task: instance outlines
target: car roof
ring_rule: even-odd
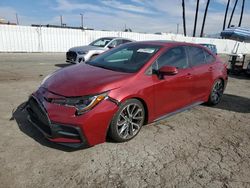
[[[135,41],[132,39],[125,38],[119,37],[101,37],[100,40],[102,38],[114,40],[112,39],[122,39],[131,41]]]
[[[204,47],[198,44],[185,42],[181,42],[168,40],[154,40],[152,41],[139,41],[134,43],[149,44],[153,45],[166,46],[179,46],[183,45],[187,46],[191,46]]]
[[[201,45],[207,45],[216,46],[216,45],[208,43],[198,43]]]

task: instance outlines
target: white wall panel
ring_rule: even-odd
[[[4,25],[0,25],[0,52],[65,52],[71,47],[89,44],[89,43],[98,38],[111,36],[118,37],[123,37],[133,39],[138,41],[147,40],[169,40],[190,42],[197,43],[210,43],[216,45],[219,53],[231,53],[238,44],[238,53],[246,53],[250,54],[250,43],[246,43],[238,42],[231,40],[220,39],[185,37],[183,35],[169,34],[160,35],[152,34],[135,33],[129,32],[101,31],[97,31],[74,29],[52,28],[40,27],[22,26]]]

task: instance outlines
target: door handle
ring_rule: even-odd
[[[192,78],[192,74],[190,73],[189,72],[186,76],[187,79],[191,79]]]
[[[207,70],[212,71],[215,69],[213,67],[208,67],[210,68]]]

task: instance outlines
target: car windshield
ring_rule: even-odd
[[[110,38],[100,38],[102,39],[98,39],[89,44],[91,46],[102,47],[104,47],[112,40],[114,39]]]
[[[86,63],[93,66],[100,67],[111,70],[116,71],[123,72],[127,72],[131,73],[136,72],[157,52],[160,48],[161,46],[147,44],[133,43],[134,44],[129,43],[131,44],[126,44],[98,56],[94,59]]]

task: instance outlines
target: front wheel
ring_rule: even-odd
[[[110,126],[110,137],[115,141],[120,142],[124,142],[129,140],[135,137],[139,132],[144,122],[145,118],[145,110],[143,105],[139,100],[135,99],[129,99],[121,105],[119,109],[112,119]]]
[[[215,81],[211,90],[208,102],[208,105],[213,106],[213,105],[217,105],[221,100],[223,93],[224,89],[224,85],[222,80],[220,79],[219,79]]]

